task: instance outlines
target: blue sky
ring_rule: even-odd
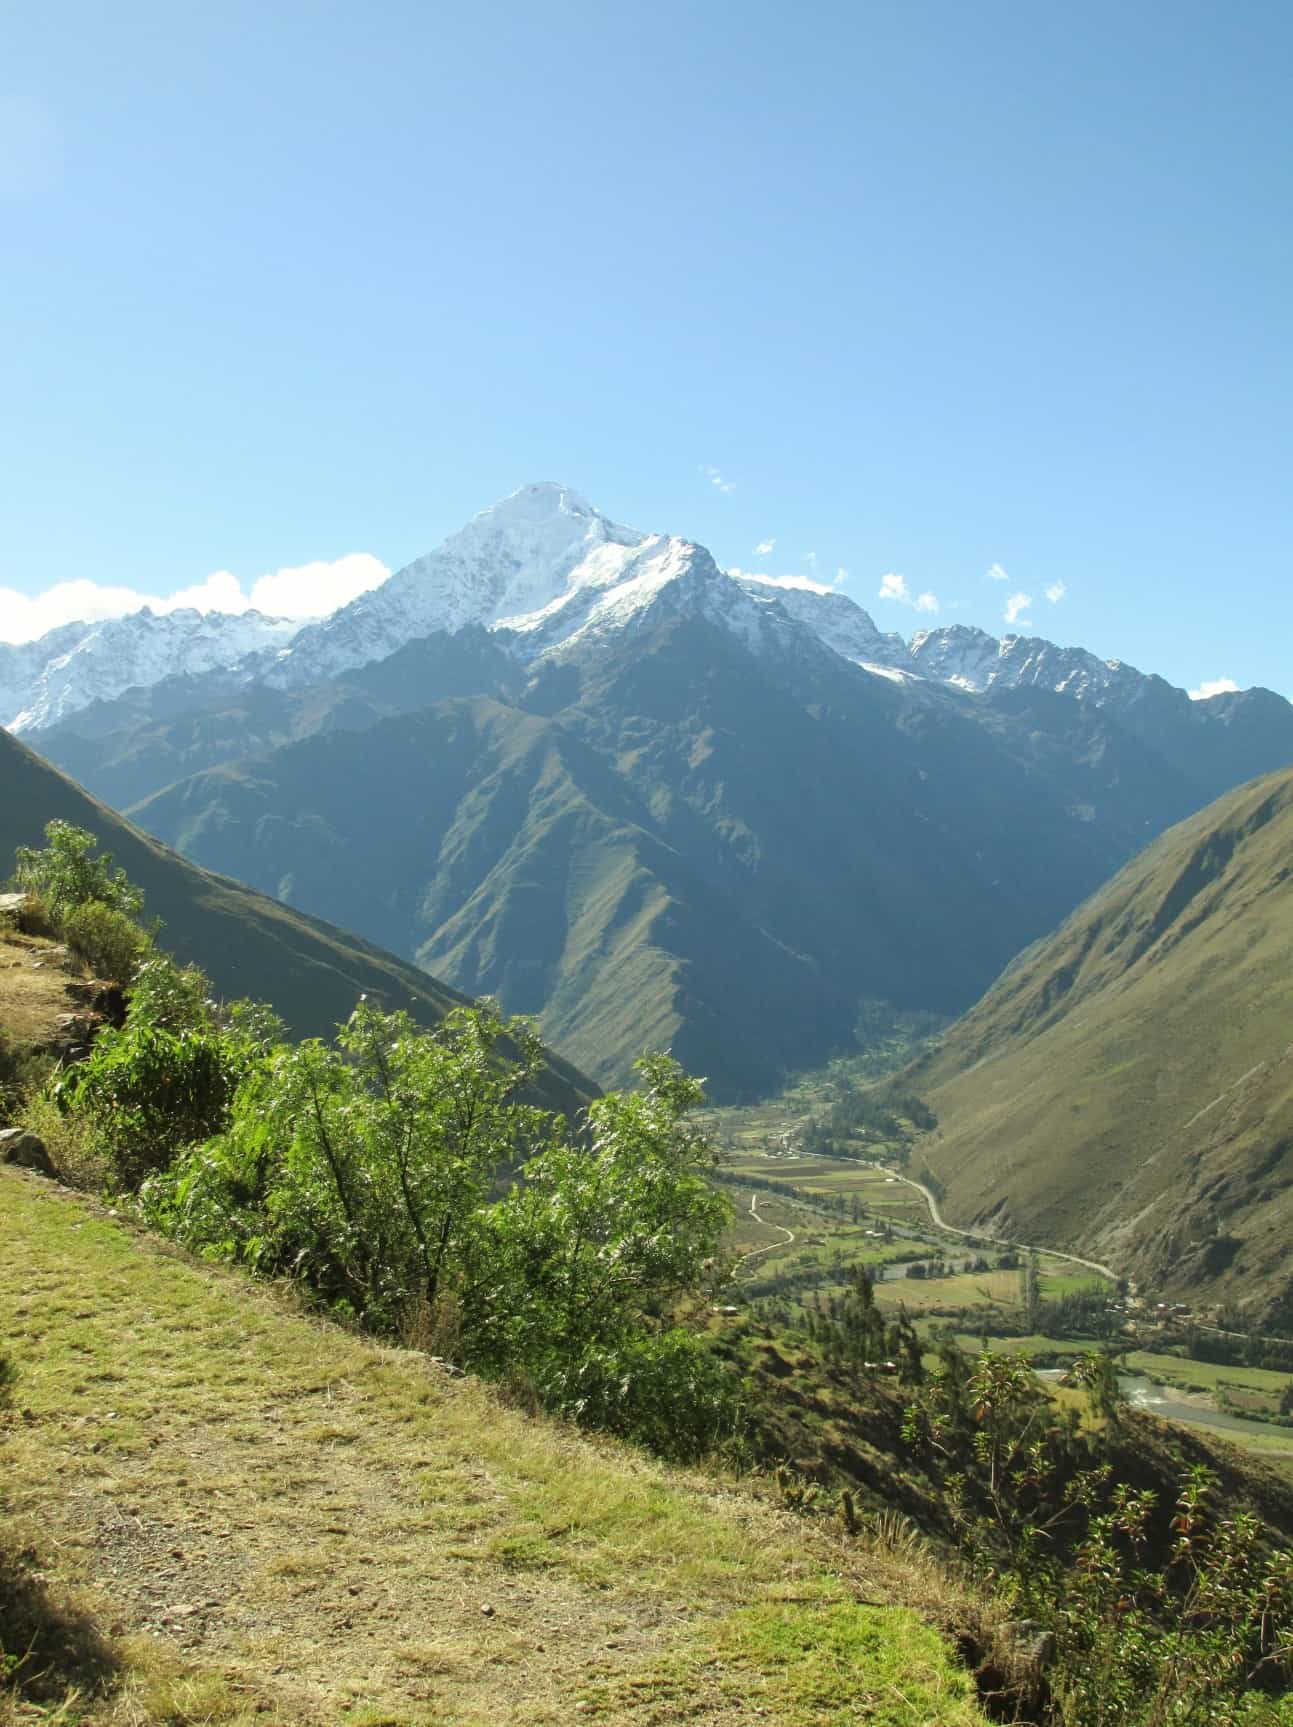
[[[1010,600],[1020,624],[1196,686],[1220,677],[1292,691],[1293,147],[1287,109],[1293,12],[1286,4],[1117,3],[694,4],[342,4],[227,0],[210,7],[62,0],[52,7],[0,3],[0,320],[5,410],[0,432],[0,635],[19,633],[31,598],[72,579],[153,594],[250,592],[258,577],[288,572],[260,598],[340,591],[427,550],[482,506],[532,478],[563,479],[618,519],[699,539],[725,564],[836,579],[890,629],[961,620],[1001,631]]]

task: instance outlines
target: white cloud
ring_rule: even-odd
[[[1005,582],[1009,580],[1007,571],[1003,568],[999,562],[994,562],[990,567],[986,573],[988,579],[995,581]]]
[[[736,483],[725,478],[719,470],[711,466],[703,466],[701,471],[713,487],[724,493],[732,493],[736,488]]]
[[[776,543],[775,538],[770,537],[760,542],[754,549],[756,556],[768,556],[772,554],[775,548]]]
[[[834,579],[834,587],[841,587],[849,578],[849,572],[847,568],[841,566],[837,567]]]
[[[936,613],[941,610],[941,603],[935,594],[927,591],[919,594],[913,594],[904,576],[892,572],[883,576],[877,598],[883,600],[890,600],[909,606],[921,613]]]
[[[182,607],[237,614],[253,608],[275,616],[303,619],[325,615],[385,580],[390,571],[371,553],[352,553],[332,561],[316,561],[302,566],[282,568],[256,579],[246,592],[239,578],[228,570],[216,571],[203,582],[165,595],[150,594],[122,586],[105,586],[85,578],[58,584],[32,597],[0,586],[0,641],[16,643],[34,640],[60,625],[72,622],[93,622],[127,615],[147,607],[164,614]]]
[[[735,579],[754,582],[766,587],[810,592],[825,596],[834,591],[831,587],[817,580],[801,575],[773,576],[765,573],[746,571],[738,567],[733,567],[727,572]]]
[[[258,579],[251,589],[250,606],[270,615],[297,618],[319,617],[327,614],[383,582],[391,572],[370,553],[352,553],[331,562],[316,561],[303,566],[284,568]]]
[[[1234,680],[1225,677],[1201,682],[1200,688],[1188,690],[1191,701],[1205,700],[1221,694],[1238,692],[1240,687]]]
[[[1009,597],[1005,605],[1004,619],[1007,624],[1013,625],[1019,622],[1025,627],[1031,627],[1031,620],[1022,616],[1032,604],[1032,596],[1026,593],[1018,592]]]
[[[1063,600],[1067,592],[1066,584],[1062,580],[1058,580],[1044,588],[1045,598],[1052,604],[1058,604]]]
[[[818,555],[815,550],[810,550],[803,554],[803,560],[815,574],[818,560]]]

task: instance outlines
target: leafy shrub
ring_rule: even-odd
[[[539,1063],[540,1047],[531,1029],[479,1010],[458,1009],[432,1034],[422,1032],[406,1013],[387,1015],[362,1002],[331,1048],[318,1040],[278,1049],[243,1086],[224,1136],[182,1158],[168,1180],[151,1183],[145,1199],[152,1215],[184,1240],[275,1273],[288,1270],[380,1332],[395,1333],[414,1302],[434,1312],[444,1290],[473,1291],[480,1279],[480,1216],[496,1177],[524,1140],[542,1136],[547,1118],[513,1099]],[[520,1060],[501,1062],[493,1054],[506,1028]]]
[[[740,1444],[746,1420],[740,1378],[699,1338],[675,1326],[660,1333],[620,1330],[610,1341],[586,1345],[578,1354],[547,1351],[534,1384],[542,1406],[587,1426],[624,1437],[676,1461],[691,1462]]]
[[[1182,1474],[1174,1506],[1160,1509],[1155,1493],[1116,1479],[1107,1441],[1119,1418],[1116,1372],[1107,1356],[1079,1357],[1070,1377],[1085,1389],[1096,1428],[1080,1435],[1074,1413],[1058,1414],[1023,1361],[986,1350],[971,1364],[959,1363],[949,1348],[932,1380],[908,1409],[904,1432],[913,1448],[942,1464],[943,1489],[966,1559],[979,1580],[1005,1597],[1011,1609],[1049,1623],[1057,1639],[1057,1659],[1049,1678],[1056,1727],[1209,1727],[1280,1720],[1259,1694],[1263,1687],[1286,1685],[1293,1668],[1293,1552],[1269,1550],[1259,1520],[1246,1512],[1225,1516],[1214,1503],[1216,1479],[1201,1465]]]
[[[167,1167],[181,1148],[207,1139],[225,1129],[236,1093],[265,1051],[246,1025],[221,1020],[208,996],[209,982],[196,967],[180,968],[167,956],[155,955],[138,972],[125,1027],[101,1030],[86,1061],[70,1069],[54,1088],[54,1099],[64,1116],[89,1124],[114,1184],[134,1190],[150,1175]],[[268,1029],[279,1028],[271,1014]]]
[[[90,900],[73,907],[63,916],[63,935],[72,951],[80,957],[100,976],[126,987],[131,983],[152,946],[151,938],[131,917],[99,900]]]
[[[640,1438],[676,1455],[697,1455],[737,1425],[737,1402],[728,1371],[669,1319],[672,1304],[720,1274],[714,1251],[731,1209],[704,1177],[712,1153],[686,1117],[700,1100],[700,1087],[663,1055],[642,1062],[643,1091],[601,1098],[590,1108],[585,1136],[574,1145],[556,1120],[515,1100],[543,1053],[532,1028],[481,1009],[459,1009],[433,1033],[362,1003],[331,1048],[316,1040],[275,1051],[248,1075],[232,1106],[227,1132],[187,1151],[142,1189],[146,1215],[189,1246],[264,1272],[293,1274],[330,1304],[384,1335],[423,1335],[464,1365],[532,1389],[541,1402],[579,1420]],[[522,1161],[522,1178],[495,1198],[501,1175]]]
[[[130,999],[130,1018],[136,1025],[144,1023],[176,1032],[185,1030],[209,1031],[217,1027],[218,1017],[211,980],[195,965],[180,966],[171,956],[151,951],[134,976]],[[281,1024],[274,1020],[270,1042],[281,1035]]]
[[[123,869],[115,867],[110,853],[94,856],[99,843],[92,834],[58,818],[48,823],[44,831],[48,843],[45,849],[17,848],[14,881],[17,887],[39,896],[53,924],[60,929],[69,911],[90,902],[99,902],[131,918],[139,917],[143,903],[143,891],[130,882]]]
[[[240,1002],[221,1015],[212,999],[210,980],[195,966],[180,967],[170,956],[150,951],[135,975],[125,1026],[101,1030],[86,1061],[68,1070],[53,1088],[53,1098],[65,1120],[90,1133],[109,1184],[134,1190],[152,1173],[165,1169],[182,1148],[224,1131],[237,1090],[282,1033],[282,1022],[269,1010]]]

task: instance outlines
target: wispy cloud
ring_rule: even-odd
[[[769,556],[775,551],[776,540],[772,536],[755,545],[754,551],[757,556]]]
[[[1066,595],[1067,591],[1066,585],[1063,580],[1058,580],[1046,587],[1044,591],[1046,600],[1054,605],[1060,603]]]
[[[717,468],[710,466],[702,466],[701,471],[710,484],[722,493],[729,494],[736,489],[736,482],[727,479]]]
[[[1199,687],[1188,691],[1190,699],[1196,701],[1205,700],[1221,694],[1238,692],[1240,687],[1233,679],[1223,677],[1215,679],[1203,681]]]
[[[1032,596],[1023,592],[1016,592],[1007,599],[1004,614],[1004,621],[1009,625],[1020,624],[1024,627],[1031,627],[1031,620],[1022,615],[1032,606]]]
[[[847,568],[843,566],[839,566],[836,570],[834,580],[834,586],[839,587],[843,585],[849,578],[849,572]]]
[[[352,553],[332,561],[317,561],[300,566],[280,568],[255,580],[245,589],[239,577],[226,570],[216,571],[202,582],[164,595],[147,594],[127,587],[102,585],[86,578],[57,584],[32,597],[0,586],[0,641],[16,643],[34,640],[58,626],[75,621],[92,622],[128,615],[148,607],[160,614],[183,608],[237,614],[253,608],[273,616],[303,619],[325,615],[384,581],[391,572],[370,553]]]
[[[938,613],[941,609],[941,603],[933,592],[912,593],[904,575],[893,573],[883,575],[877,598],[903,604],[923,613]]]
[[[1008,573],[999,562],[994,562],[986,573],[987,578],[994,581],[1005,582],[1009,580]]]

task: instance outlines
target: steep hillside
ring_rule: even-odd
[[[1018,1238],[1080,1248],[1166,1291],[1240,1300],[1254,1318],[1293,1331],[1293,1273],[1287,1253],[1293,1234],[1293,773],[1287,771],[1249,784],[1163,836],[1049,937],[1026,952],[910,1075],[938,1112],[940,1128],[920,1149],[946,1189],[945,1211],[951,1221],[982,1223]]]
[[[28,1720],[40,1705],[93,1727],[162,1727],[179,1722],[300,1727],[338,1721],[460,1727],[559,1727],[583,1717],[608,1724],[833,1727],[864,1720],[878,1727],[969,1727],[980,1720],[970,1676],[906,1600],[951,1601],[928,1587],[932,1569],[834,1538],[717,1475],[688,1475],[505,1407],[477,1382],[302,1317],[266,1288],[188,1262],[50,1185],[0,1168],[6,1251],[0,1257],[0,1331],[17,1372],[18,1419],[0,1438],[0,1649],[36,1651],[14,1716],[0,1685],[0,1719]]]
[[[41,730],[35,740],[43,754],[116,810],[125,810],[174,782],[207,769],[307,738],[347,730],[362,730],[387,716],[418,711],[434,700],[473,695],[507,695],[522,683],[518,668],[501,644],[476,625],[451,637],[442,631],[410,642],[379,664],[353,668],[344,677],[287,693],[227,669],[199,675],[178,675],[132,688],[114,700],[93,702],[58,724]]]
[[[297,1036],[326,1035],[349,1014],[361,993],[392,1007],[403,1007],[429,1025],[464,998],[424,972],[335,927],[193,865],[116,815],[8,734],[0,730],[0,868],[7,869],[18,845],[42,845],[45,823],[58,817],[93,832],[146,894],[146,913],[163,919],[165,944],[181,961],[197,961],[227,997],[247,996],[272,1002]],[[569,1065],[552,1058],[544,1094],[555,1107],[570,1108],[589,1095],[588,1083]]]

